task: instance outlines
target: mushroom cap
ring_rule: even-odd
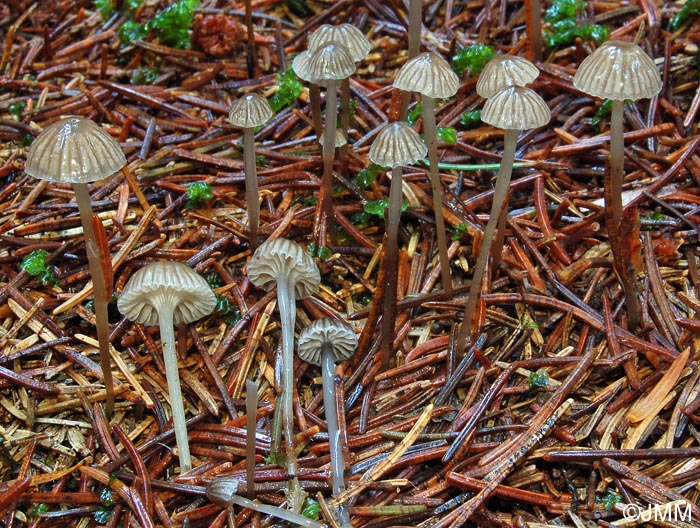
[[[136,271],[128,280],[118,301],[118,310],[129,319],[150,326],[159,324],[158,309],[167,303],[174,307],[173,320],[175,324],[193,322],[212,312],[216,305],[216,297],[204,278],[191,268],[183,263],[170,261],[151,263]]]
[[[328,42],[337,42],[343,44],[347,49],[354,62],[362,61],[369,54],[371,47],[370,41],[367,38],[357,27],[347,23],[343,23],[338,25],[323,24],[309,35],[308,40],[308,44],[309,50],[315,50],[322,45]]]
[[[347,145],[347,139],[345,135],[341,130],[337,130],[336,132],[334,146],[335,148],[339,148]],[[325,141],[325,134],[321,134],[318,139],[320,145],[324,147]]]
[[[229,121],[235,126],[243,128],[252,128],[263,125],[273,116],[273,112],[266,98],[256,93],[247,94],[240,98],[232,104],[229,114]]]
[[[311,51],[306,50],[297,54],[292,61],[292,68],[298,77],[304,81],[322,86],[325,86],[324,81],[314,78],[309,69],[309,60],[311,56]]]
[[[393,85],[400,90],[417,92],[427,97],[436,98],[448,98],[454,96],[460,85],[460,79],[443,58],[431,52],[426,52],[418,55],[404,64],[396,75]]]
[[[371,145],[369,152],[369,157],[372,162],[383,167],[397,167],[415,163],[420,160],[424,159],[429,150],[416,131],[405,122],[397,121],[388,124],[381,130]]]
[[[231,506],[233,495],[237,494],[240,483],[238,479],[232,476],[225,476],[223,477],[218,477],[208,483],[205,489],[205,494],[210,501],[225,508]]]
[[[324,342],[331,342],[336,361],[348,359],[354,352],[358,343],[358,337],[350,326],[341,320],[330,318],[323,318],[315,321],[301,331],[298,338],[298,353],[301,359],[315,365],[321,365],[321,349]]]
[[[540,73],[537,67],[530,61],[522,57],[510,55],[498,55],[487,63],[479,76],[476,86],[476,90],[479,95],[484,98],[489,98],[502,89],[509,86],[525,86],[535,80]]]
[[[310,54],[308,58],[307,69],[304,73],[312,80],[339,80],[347,78],[356,71],[356,66],[354,61],[348,50],[343,44],[334,41],[323,44],[314,50],[310,50]],[[301,74],[300,77],[305,78]]]
[[[318,288],[320,281],[320,272],[314,260],[308,252],[298,244],[286,239],[280,238],[266,241],[257,248],[248,265],[248,277],[253,284],[268,291],[274,288],[279,277],[285,277],[293,284],[296,298],[301,299],[311,296]]]
[[[482,121],[502,129],[525,130],[540,127],[546,125],[551,117],[550,109],[541,97],[534,90],[524,87],[512,86],[503,89],[487,100],[482,110],[481,117]]]
[[[126,159],[116,140],[108,133],[91,120],[75,116],[71,116],[56,122],[45,128],[36,138],[29,149],[25,165],[25,173],[40,179],[58,182],[87,183],[103,179],[119,171],[126,163]]]
[[[583,60],[577,70],[573,80],[573,85],[581,91],[593,96],[614,100],[637,100],[643,98],[650,98],[659,93],[662,86],[659,72],[652,58],[637,45],[631,42],[612,40],[605,42],[595,51]]]

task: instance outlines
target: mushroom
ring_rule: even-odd
[[[250,234],[250,245],[254,251],[258,244],[259,218],[259,201],[255,154],[254,128],[263,125],[272,117],[273,112],[266,98],[254,93],[245,95],[232,104],[229,114],[229,121],[235,126],[243,128],[244,132],[244,166],[246,186],[246,196]]]
[[[424,130],[428,149],[432,192],[443,287],[447,298],[452,294],[452,284],[445,227],[443,214],[437,155],[437,130],[435,120],[435,98],[448,98],[454,96],[459,87],[459,78],[444,59],[433,53],[421,53],[403,65],[397,74],[393,84],[399,90],[418,92],[422,95],[424,114]]]
[[[464,316],[457,343],[460,351],[465,351],[471,330],[472,318],[478,300],[495,230],[500,214],[506,203],[519,131],[544,126],[550,121],[550,109],[537,93],[527,87],[512,86],[503,89],[487,100],[480,115],[483,122],[504,129],[504,149],[495,187],[489,219],[484,230],[465,309]]]
[[[264,514],[274,516],[280,519],[285,520],[292,524],[295,524],[309,528],[326,528],[325,525],[289,510],[285,510],[271,505],[261,504],[238,495],[239,480],[230,476],[218,477],[207,484],[205,493],[208,499],[223,508],[228,508],[235,504]]]
[[[311,116],[315,133],[320,138],[323,133],[320,90],[320,86],[325,85],[323,81],[313,78],[310,73],[308,63],[311,53],[309,50],[301,52],[295,56],[292,62],[292,68],[299,78],[309,83],[309,90],[311,109]]]
[[[335,363],[348,358],[353,354],[357,346],[358,340],[357,336],[349,325],[339,320],[330,318],[323,318],[315,321],[299,333],[298,350],[300,358],[307,362],[322,367],[323,398],[329,441],[332,494],[335,498],[345,490],[344,473],[345,467],[341,442],[341,433],[339,429],[336,411],[335,384]],[[342,526],[350,523],[347,509],[341,505],[338,513]]]
[[[260,245],[249,262],[247,271],[250,281],[256,286],[269,291],[276,285],[282,332],[282,375],[279,401],[277,407],[281,413],[283,426],[288,473],[294,477],[289,490],[293,492],[289,499],[294,511],[299,506],[295,492],[299,487],[296,475],[298,468],[295,452],[294,438],[293,393],[294,374],[293,370],[294,334],[296,311],[296,299],[308,297],[316,291],[320,283],[320,274],[317,266],[310,254],[299,245],[287,239],[271,239]]]
[[[609,168],[605,175],[604,182],[605,211],[606,223],[611,241],[614,266],[620,277],[627,301],[628,318],[631,328],[636,327],[639,321],[640,307],[633,271],[623,255],[620,230],[623,216],[622,189],[624,174],[624,157],[623,112],[625,100],[635,101],[642,98],[650,98],[658,94],[662,86],[659,72],[653,60],[636,44],[623,41],[611,40],[604,43],[581,63],[574,76],[573,83],[576,88],[589,95],[612,100],[612,110],[610,124],[610,145]]]
[[[70,182],[73,187],[83,229],[89,268],[93,283],[96,325],[101,363],[106,391],[106,413],[111,416],[114,406],[114,388],[110,362],[108,308],[112,282],[111,269],[103,270],[103,261],[111,268],[111,258],[109,254],[103,255],[95,230],[105,231],[99,220],[93,213],[88,187],[88,183],[104,179],[120,170],[126,163],[126,159],[115,139],[91,120],[80,117],[67,117],[45,128],[36,138],[28,152],[25,167],[25,173],[40,179],[57,182]]]
[[[372,162],[383,167],[390,167],[392,170],[388,212],[386,220],[385,271],[385,297],[383,305],[383,312],[380,348],[383,368],[389,367],[391,350],[393,342],[396,311],[398,264],[398,229],[402,207],[402,166],[415,163],[426,156],[427,148],[416,131],[404,122],[395,122],[387,125],[380,131],[369,150],[369,157]]]
[[[509,86],[525,86],[531,83],[539,76],[539,69],[530,61],[522,57],[510,55],[498,55],[492,59],[486,64],[481,72],[477,81],[476,88],[477,94],[484,98],[490,98],[499,91]]]
[[[216,305],[216,297],[204,278],[187,265],[177,262],[153,262],[135,272],[128,280],[118,301],[119,311],[130,320],[149,326],[159,324],[173,423],[181,470],[181,474],[192,469],[186,426],[184,404],[180,386],[175,341],[174,324],[191,323],[212,312]]]

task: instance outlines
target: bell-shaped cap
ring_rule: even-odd
[[[343,44],[336,42],[327,42],[310,52],[305,73],[308,78],[322,81],[327,80],[341,80],[347,78],[356,71],[356,66],[348,50]]]
[[[75,116],[71,116],[48,126],[37,136],[29,149],[25,165],[25,173],[40,179],[58,182],[87,183],[103,179],[119,171],[126,163],[126,159],[116,140],[103,129],[89,119]]]
[[[581,62],[572,81],[577,89],[590,95],[606,99],[617,100],[637,100],[643,98],[650,98],[659,93],[662,86],[659,72],[652,58],[637,45],[626,41],[611,40],[605,42],[595,51]]]
[[[337,42],[343,44],[347,49],[354,62],[362,61],[369,54],[371,47],[370,41],[367,38],[357,27],[347,23],[336,25],[324,24],[310,34],[308,38],[308,46],[311,51],[315,50],[324,44],[330,42]]]
[[[232,476],[225,476],[223,477],[218,477],[207,484],[205,494],[210,501],[224,508],[229,508],[232,504],[232,497],[238,493],[239,485],[239,480]]]
[[[243,128],[252,128],[264,125],[272,116],[273,112],[266,98],[256,93],[247,94],[235,101],[231,107],[229,114],[229,121],[235,126]]]
[[[535,80],[540,73],[537,67],[531,62],[523,57],[508,55],[498,55],[487,63],[479,76],[476,86],[476,90],[479,95],[484,98],[489,98],[502,89],[509,86],[525,86]]]
[[[533,90],[526,87],[512,86],[503,89],[487,100],[481,112],[481,120],[498,128],[514,130],[525,130],[540,127],[546,125],[551,117],[550,109],[541,97]]]
[[[280,238],[266,241],[257,248],[248,265],[248,277],[253,284],[268,291],[273,289],[280,279],[284,279],[293,285],[296,298],[301,299],[311,296],[318,288],[320,283],[320,272],[315,262],[309,253],[296,243],[286,239]]]
[[[443,58],[431,52],[427,52],[418,55],[404,64],[396,75],[393,85],[400,90],[416,92],[428,97],[436,99],[441,98],[448,98],[454,96],[460,86],[460,79]]]
[[[428,148],[414,129],[404,122],[397,121],[387,124],[379,133],[371,145],[369,152],[369,157],[372,162],[383,167],[397,167],[412,164],[425,158]]]
[[[189,266],[179,262],[168,261],[151,263],[138,270],[129,278],[117,303],[119,311],[130,320],[149,326],[159,324],[159,312],[163,306],[170,306],[173,310],[173,320],[175,324],[193,322],[212,312],[216,305],[216,298],[206,280]]]
[[[309,363],[321,366],[321,351],[323,343],[331,343],[336,362],[349,358],[354,352],[358,343],[358,337],[350,326],[346,323],[337,319],[329,318],[323,318],[315,321],[300,332],[298,340],[298,351],[300,358]]]
[[[312,77],[309,67],[309,60],[311,56],[311,51],[307,50],[299,53],[295,56],[292,62],[292,68],[298,77],[303,81],[323,86],[325,86],[325,82],[316,78]]]
[[[337,130],[336,132],[334,146],[335,148],[339,148],[347,145],[347,139],[345,135],[341,130]],[[325,134],[321,134],[318,140],[321,146],[324,146],[325,142]]]

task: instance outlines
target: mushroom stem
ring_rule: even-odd
[[[317,136],[320,137],[323,132],[322,117],[320,87],[317,83],[309,83],[309,90],[311,109],[311,115],[314,128]]]
[[[246,423],[246,466],[247,492],[248,498],[255,498],[255,493],[254,480],[256,438],[256,417],[258,401],[257,388],[257,384],[251,380],[246,380],[246,412],[247,416]]]
[[[73,186],[84,235],[89,268],[93,283],[94,301],[97,334],[100,354],[100,360],[106,391],[106,416],[111,416],[113,412],[115,399],[109,347],[108,299],[107,295],[106,278],[102,272],[101,259],[101,251],[98,245],[93,225],[93,212],[87,183],[75,183]]]
[[[401,214],[402,196],[402,168],[399,166],[392,169],[388,211],[386,223],[385,276],[385,300],[383,310],[380,348],[383,368],[389,368],[393,342],[396,313],[398,269],[398,228]]]
[[[259,221],[259,202],[258,187],[256,167],[254,129],[247,126],[244,130],[244,161],[246,188],[246,196],[248,211],[248,218],[250,234],[250,245],[252,250],[256,250],[258,243]]]
[[[435,110],[434,99],[430,97],[424,96],[423,98],[425,135],[428,148],[428,152],[430,168],[430,179],[432,191],[434,211],[438,243],[439,256],[443,286],[446,298],[450,298],[452,293],[452,284],[445,226],[442,208],[442,194],[441,190],[438,170],[437,149],[437,130],[435,118]]]
[[[173,313],[175,302],[168,302],[159,307],[158,312],[161,340],[163,351],[167,382],[172,413],[173,424],[180,463],[181,474],[190,470],[192,465],[187,434],[185,414],[183,397],[181,391],[176,352]]]
[[[519,131],[506,129],[504,133],[504,150],[501,163],[496,182],[489,219],[485,228],[471,283],[463,318],[463,322],[458,335],[458,351],[462,353],[466,350],[467,342],[470,336],[473,316],[480,295],[483,278],[496,226],[502,210],[506,206],[505,201],[508,192]]]
[[[324,135],[323,156],[324,169],[322,178],[321,193],[321,214],[322,214],[320,234],[318,242],[319,247],[327,246],[326,238],[330,228],[331,234],[331,238],[333,238],[332,229],[334,221],[333,203],[332,199],[333,177],[333,165],[335,149],[335,140],[337,129],[337,125],[336,121],[337,117],[337,81],[333,79],[327,80],[326,109],[326,115]]]
[[[409,0],[408,27],[408,59],[410,60],[419,54],[421,42],[422,10],[422,0]],[[401,93],[400,120],[404,121],[406,118],[411,98],[411,92],[406,91]]]

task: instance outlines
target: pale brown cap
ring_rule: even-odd
[[[339,148],[347,145],[347,139],[345,135],[341,130],[336,130],[335,141],[334,147]],[[323,146],[325,142],[325,134],[321,134],[318,139],[321,146]]]
[[[412,164],[425,158],[428,148],[414,129],[404,122],[397,121],[387,124],[379,133],[371,145],[369,152],[369,157],[372,162],[383,167],[397,167]]]
[[[309,60],[311,56],[311,52],[307,50],[299,53],[294,57],[292,64],[292,68],[298,77],[304,81],[316,84],[320,84],[318,79],[313,78],[309,69]]]
[[[335,42],[328,42],[313,50],[308,59],[308,68],[307,70],[309,79],[328,80],[339,80],[347,78],[356,71],[356,65],[346,47],[342,44]]]
[[[523,57],[508,55],[500,55],[495,57],[486,64],[479,76],[476,86],[476,90],[479,95],[484,98],[489,98],[502,89],[509,86],[525,86],[535,80],[540,73],[537,67],[531,62]]]
[[[460,85],[460,79],[443,58],[431,52],[427,52],[418,55],[404,64],[396,75],[393,85],[400,90],[416,92],[431,98],[448,98],[454,96]]]
[[[525,130],[540,127],[546,125],[552,116],[549,108],[541,97],[533,90],[526,87],[512,86],[503,89],[487,100],[481,112],[481,120],[498,128],[514,130]]]
[[[216,305],[216,298],[206,280],[193,269],[180,262],[169,261],[151,263],[138,270],[129,278],[117,303],[119,311],[130,320],[149,326],[159,324],[158,310],[168,304],[174,308],[173,319],[174,324],[193,322],[212,312]]]
[[[298,344],[298,353],[301,359],[309,363],[321,366],[321,351],[323,343],[331,343],[336,361],[347,359],[353,354],[357,346],[358,338],[352,328],[346,323],[337,319],[329,318],[323,318],[315,321],[299,333]]]
[[[252,128],[260,126],[266,123],[272,117],[273,112],[266,98],[256,93],[251,93],[243,96],[234,102],[229,113],[229,121],[235,126],[243,128]]]
[[[371,48],[370,42],[364,34],[359,29],[352,25],[344,22],[343,24],[335,25],[324,24],[310,34],[308,38],[308,44],[309,50],[313,51],[324,44],[330,42],[337,42],[343,44],[347,49],[354,62],[362,61],[368,55]]]
[[[636,100],[644,98],[650,98],[659,93],[662,86],[659,71],[652,58],[637,45],[631,42],[615,40],[605,41],[596,51],[583,60],[577,70],[572,83],[577,89],[590,95],[606,99],[617,100]]]
[[[36,138],[29,149],[25,165],[25,172],[34,177],[44,180],[75,183],[87,183],[103,179],[119,171],[126,163],[126,159],[116,140],[107,132],[89,119],[75,116],[71,116],[50,125],[43,130]]]
[[[268,291],[275,287],[280,277],[286,277],[294,286],[296,298],[302,299],[310,296],[318,289],[320,282],[320,272],[311,255],[296,243],[286,239],[279,238],[266,241],[257,248],[248,265],[248,277],[253,284]]]

